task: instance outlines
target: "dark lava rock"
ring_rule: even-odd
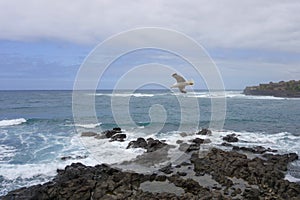
[[[157,150],[166,146],[167,144],[158,140],[155,140],[151,138],[148,138],[147,141],[148,142],[147,147],[147,152],[153,152]]]
[[[255,199],[259,200],[260,194],[261,193],[259,189],[253,188],[246,188],[243,194],[241,195],[246,199],[250,199],[257,200]]]
[[[168,178],[164,175],[157,175],[155,179],[157,181],[164,181]]]
[[[192,143],[193,144],[181,143],[179,147],[179,150],[185,152],[190,153],[188,152],[194,151],[198,151],[200,148],[200,144]]]
[[[238,139],[236,134],[230,134],[228,135],[227,135],[224,137],[223,138],[224,141],[231,142],[238,142]]]
[[[204,139],[198,138],[196,138],[190,141],[196,144],[203,144],[204,143]]]
[[[180,144],[183,143],[183,140],[178,140],[177,139],[176,144]]]
[[[135,141],[130,141],[127,147],[127,149],[130,148],[143,148],[147,150],[147,152],[152,152],[157,151],[157,150],[167,146],[167,144],[163,142],[156,139],[155,141],[153,138],[148,138],[147,141],[143,138],[139,138]]]
[[[256,157],[252,159],[248,159],[246,155],[233,151],[224,151],[216,148],[212,148],[205,157],[199,157],[195,152],[191,157],[191,161],[194,165],[194,171],[198,174],[209,174],[221,185],[228,188],[232,186],[233,182],[226,177],[234,177],[241,179],[249,183],[248,184],[257,186],[260,193],[251,189],[243,194],[245,199],[256,199],[256,195],[262,195],[266,197],[272,196],[276,199],[295,199],[300,198],[300,185],[293,183],[291,183],[284,179],[284,173],[287,169],[287,165],[298,158],[297,154],[292,153],[281,155],[265,154],[263,155],[266,159]],[[249,198],[245,197],[249,195]]]
[[[189,146],[186,151],[186,152],[197,151],[200,149],[200,145],[198,144],[193,144],[189,145]]]
[[[122,132],[120,127],[114,127],[113,130],[114,131],[118,133],[121,133]]]
[[[166,166],[158,170],[166,174],[170,174],[173,173],[172,167],[171,163]]]
[[[179,171],[176,173],[180,176],[186,176],[188,174],[185,172],[181,172]]]
[[[107,130],[101,133],[104,135],[105,135],[106,138],[110,138],[114,135],[118,133],[122,133],[121,128],[117,127],[115,128],[114,128],[111,130]]]
[[[184,137],[188,136],[188,134],[184,132],[178,134],[182,137]]]
[[[143,138],[139,138],[135,141],[130,141],[127,147],[127,149],[130,148],[145,148],[146,150],[147,144],[147,143],[145,139]]]
[[[186,172],[182,170],[172,175],[173,169],[171,164],[161,169],[165,173],[172,174],[168,176],[164,175],[158,175],[154,173],[145,175],[132,172],[126,172],[116,169],[104,164],[93,166],[85,166],[80,163],[75,163],[67,167],[63,170],[57,170],[58,174],[53,180],[42,185],[37,185],[26,188],[25,187],[9,192],[6,196],[0,197],[0,199],[7,200],[36,199],[40,200],[49,199],[70,199],[74,200],[107,199],[130,199],[134,200],[145,199],[172,199],[176,200],[183,199],[262,199],[300,199],[300,184],[292,183],[284,179],[285,175],[286,166],[291,162],[298,159],[298,155],[293,153],[280,155],[264,154],[262,158],[257,157],[250,159],[245,155],[235,151],[224,151],[213,147],[206,155],[199,157],[198,153],[193,153],[190,160],[194,166],[194,171],[198,174],[205,174],[209,175],[222,186],[217,189],[213,189],[201,186],[193,177],[186,178],[182,177]],[[152,192],[144,191],[140,185],[145,182],[150,182],[155,184],[155,181],[160,181],[174,185],[184,192],[179,194],[169,193],[168,188],[161,188],[162,192]],[[232,179],[234,177],[247,182],[246,189],[236,189]]]
[[[203,128],[205,129],[203,129],[196,133],[198,135],[212,135],[212,134],[211,130],[207,129]]]
[[[246,151],[257,154],[262,154],[266,152],[277,152],[277,150],[274,150],[269,148],[265,148],[261,146],[249,147],[243,147],[233,146],[233,150],[239,150]]]
[[[129,172],[123,172],[117,169],[112,168],[104,164],[93,167],[85,166],[79,163],[76,163],[66,167],[64,170],[59,170],[57,176],[50,182],[40,185],[33,186],[26,188],[21,188],[17,190],[9,192],[7,195],[0,198],[4,200],[13,200],[35,199],[39,200],[52,199],[59,199],[86,200],[95,199],[108,200],[112,199],[123,200],[130,199],[134,200],[147,199],[196,199],[225,199],[220,192],[212,192],[208,189],[201,186],[194,179],[183,179],[178,175],[174,175],[170,177],[166,177],[165,175],[155,175],[157,174],[146,175]],[[178,194],[168,193],[168,188],[164,191],[160,193],[152,193],[147,191],[143,191],[140,187],[141,183],[152,180],[161,181],[168,181],[178,187],[183,189],[184,193]]]
[[[82,132],[81,135],[83,137],[93,137],[97,135],[97,133],[93,132],[89,132],[91,131],[87,132]]]
[[[116,134],[112,136],[110,142],[114,141],[118,141],[123,142],[126,137],[126,134]]]
[[[233,145],[229,143],[225,142],[224,142],[220,145],[227,147],[232,147]]]

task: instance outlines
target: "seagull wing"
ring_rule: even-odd
[[[178,87],[181,93],[187,93],[186,89],[185,91],[185,86],[180,86]]]
[[[176,73],[175,73],[171,76],[175,78],[178,83],[182,82],[186,82],[186,80],[181,76]],[[183,89],[184,89],[184,88],[183,87]]]

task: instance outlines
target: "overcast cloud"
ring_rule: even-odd
[[[146,26],[155,26],[175,29],[187,34],[206,46],[213,47],[236,48],[250,48],[279,49],[282,51],[300,51],[300,1],[296,0],[284,1],[280,0],[264,1],[260,0],[242,1],[233,0],[221,1],[203,1],[199,0],[189,1],[161,1],[157,0],[149,1],[132,1],[94,0],[89,1],[79,0],[75,1],[63,0],[42,1],[38,0],[8,0],[10,1],[0,0],[0,39],[20,40],[54,39],[87,44],[96,43],[113,34],[132,28]]]
[[[71,88],[78,69],[82,61],[95,46],[112,35],[131,29],[143,27],[158,27],[172,29],[186,34],[194,39],[206,49],[218,66],[223,78],[226,88],[243,88],[247,85],[253,85],[263,82],[282,80],[300,79],[300,0],[241,0],[191,0],[187,1],[175,0],[154,0],[150,1],[132,0],[123,0],[119,1],[111,0],[8,0],[0,0],[0,89],[37,89],[41,87],[50,89]],[[159,54],[143,55],[147,57],[155,56],[156,61],[161,61],[165,64],[176,65],[167,58],[165,63]],[[110,76],[107,83],[107,87],[113,87],[108,81],[113,81]],[[138,40],[134,39],[126,42],[132,44]],[[192,74],[192,71],[185,71],[186,74]],[[114,74],[120,69],[113,69]],[[127,59],[124,63],[131,63]]]

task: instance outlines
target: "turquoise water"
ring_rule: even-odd
[[[56,168],[61,168],[73,162],[81,162],[85,164],[92,165],[99,163],[99,160],[95,160],[78,135],[84,131],[98,131],[120,126],[132,138],[142,135],[148,127],[153,127],[153,131],[157,127],[163,127],[153,134],[159,137],[164,137],[172,143],[178,135],[178,129],[181,123],[181,112],[191,113],[190,121],[196,120],[199,116],[193,116],[193,110],[197,109],[193,103],[197,102],[200,114],[200,120],[196,125],[185,120],[186,130],[192,132],[202,127],[208,127],[211,117],[211,101],[214,96],[206,91],[197,91],[192,94],[181,95],[175,94],[170,91],[156,90],[141,90],[132,94],[122,90],[112,95],[112,91],[96,91],[95,104],[98,121],[97,123],[86,123],[91,116],[86,116],[82,123],[74,125],[72,109],[72,91],[0,91],[0,196],[13,189],[43,182],[50,180],[56,173]],[[239,91],[226,91],[226,116],[223,130],[214,130],[215,145],[219,145],[221,136],[232,132],[240,135],[241,139],[240,145],[248,146],[255,145],[261,145],[278,149],[282,152],[293,152],[300,153],[300,99],[290,99],[270,97],[246,96]],[[112,96],[116,100],[114,106],[122,108],[128,108],[132,121],[136,124],[117,124],[112,113],[111,104]],[[154,104],[164,107],[166,118],[165,122],[160,119],[158,113],[156,118],[150,119],[149,110]],[[110,148],[110,157],[103,157],[103,162],[109,162],[114,163],[119,161],[117,155],[126,145],[126,141],[123,146],[116,143],[118,148]],[[298,167],[300,163],[294,162],[292,176],[286,176],[290,179],[300,178]],[[130,152],[125,151],[124,156],[128,152],[128,158],[132,158],[141,153],[136,151]],[[186,105],[180,105],[178,95],[186,101]],[[122,100],[126,97],[130,97],[129,105]],[[70,156],[70,160],[61,160],[65,156]],[[117,115],[124,116],[123,109]],[[112,144],[103,144],[106,149]],[[92,95],[87,91],[85,95]]]

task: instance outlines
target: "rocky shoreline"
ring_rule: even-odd
[[[246,95],[255,95],[266,96],[283,97],[296,98],[300,98],[300,81],[291,80],[291,81],[284,82],[286,81],[281,81],[277,83],[269,82],[271,83],[265,84],[261,84],[257,86],[250,86],[245,88],[243,92]]]
[[[275,154],[276,150],[259,146],[253,147],[240,147],[233,144],[238,141],[238,135],[230,134],[223,138],[224,141],[223,146],[229,148],[229,150],[212,147],[205,151],[201,150],[201,146],[210,143],[210,140],[201,138],[201,136],[212,134],[210,130],[204,129],[194,135],[194,138],[188,142],[177,141],[181,149],[189,156],[179,164],[169,163],[158,170],[150,173],[139,173],[128,170],[124,170],[105,164],[97,165],[93,167],[84,165],[80,163],[74,163],[62,170],[57,170],[57,176],[50,182],[41,185],[37,185],[26,188],[21,188],[10,192],[0,199],[6,200],[17,199],[78,199],[82,200],[87,199],[130,199],[134,200],[145,199],[221,199],[300,199],[300,184],[295,183],[285,180],[285,174],[290,163],[298,159],[298,155],[294,153],[284,154]],[[162,141],[151,138],[138,138],[128,143],[127,148],[141,148],[145,149],[145,156],[154,155],[163,149],[168,150],[173,147],[166,141]],[[99,134],[89,132],[81,134],[83,137],[110,138],[110,142],[122,142],[126,138],[126,134],[122,133],[121,129],[116,128]]]

